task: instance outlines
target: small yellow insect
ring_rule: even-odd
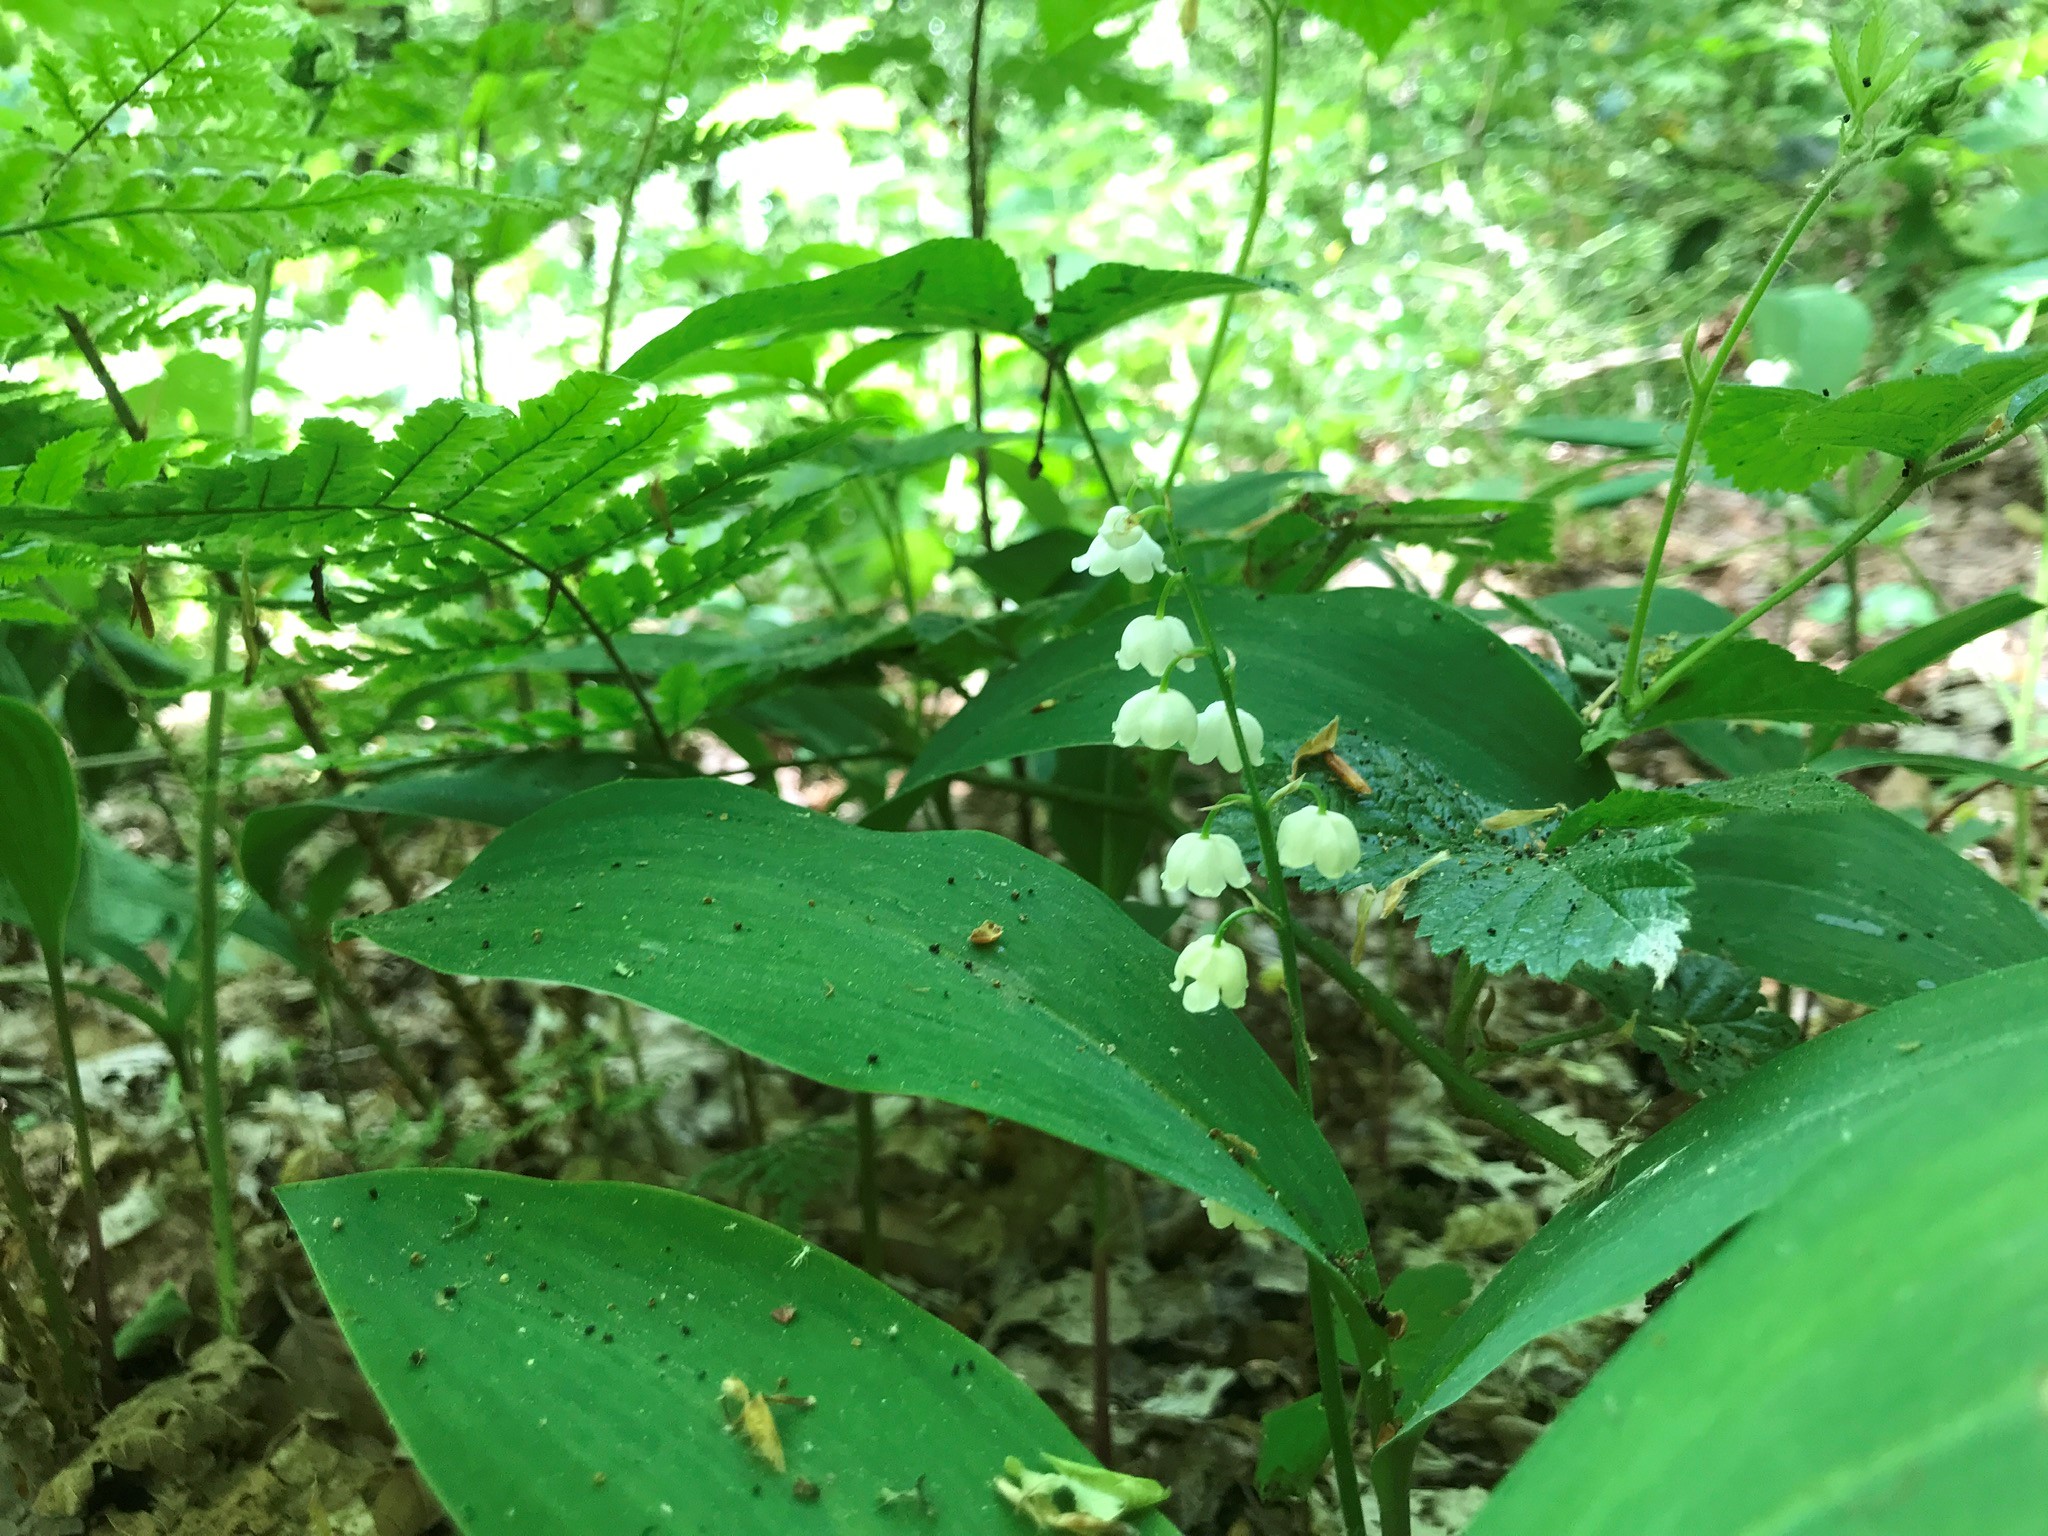
[[[786,1470],[786,1461],[778,1428],[767,1398],[750,1390],[741,1378],[729,1375],[721,1384],[720,1395],[729,1428],[737,1431],[759,1457],[778,1473]]]

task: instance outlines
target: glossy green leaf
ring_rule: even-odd
[[[1780,815],[1757,812],[1729,818],[1698,835],[1686,857],[1694,877],[1688,946],[1726,957],[1758,973],[1863,1003],[1880,1004],[2048,954],[2048,930],[2017,896],[1922,830],[1892,814],[1868,804],[1820,814]]]
[[[992,1487],[1007,1458],[1088,1458],[1061,1421],[994,1358],[881,1283],[781,1229],[703,1199],[639,1185],[560,1183],[454,1170],[404,1170],[287,1186],[279,1192],[348,1342],[414,1461],[466,1536],[583,1532],[892,1533],[926,1528],[1010,1536],[1022,1526]],[[723,1398],[728,1377],[785,1402],[765,1403],[786,1465],[779,1469],[729,1424],[740,1412]],[[1172,1529],[1155,1516],[1134,1523],[1143,1536],[1164,1536]]]
[[[1335,716],[1348,727],[1405,746],[1414,757],[1501,804],[1531,805],[1588,800],[1612,786],[1603,766],[1580,758],[1578,717],[1522,653],[1454,609],[1393,589],[1346,589],[1327,593],[1261,597],[1242,591],[1213,591],[1204,598],[1221,640],[1237,657],[1240,700],[1264,725],[1270,758],[1284,755]],[[1123,628],[1142,608],[1113,613],[1075,635],[1040,647],[990,681],[930,742],[905,776],[904,792],[986,763],[1061,747],[1108,743],[1118,707],[1149,680],[1144,673],[1119,671],[1114,658]],[[1173,679],[1199,706],[1215,698],[1208,670],[1201,668]]]
[[[339,794],[253,810],[244,821],[240,851],[242,873],[252,886],[274,902],[290,854],[334,815],[352,812],[447,818],[501,828],[566,795],[644,771],[638,761],[619,753],[578,751],[535,751],[484,756],[358,785]]]
[[[613,783],[561,802],[515,823],[434,899],[346,927],[442,971],[576,985],[666,1010],[743,1049],[836,1087],[934,1097],[1036,1127],[1247,1211],[1297,1241],[1333,1255],[1359,1246],[1365,1229],[1347,1178],[1280,1073],[1228,1012],[1189,1015],[1169,988],[1174,957],[1077,875],[991,834],[887,834],[862,831],[736,786],[700,781]],[[1254,1145],[1278,1198],[1209,1134],[1218,1128]],[[982,946],[970,937],[985,922],[1001,926],[1000,941]]]
[[[1724,1231],[1774,1202],[1818,1160],[1850,1138],[1872,1138],[1910,1099],[1950,1076],[1994,1069],[2016,1080],[2038,1082],[2048,1070],[2048,962],[2038,962],[1980,977],[1907,1000],[1781,1054],[1627,1153],[1600,1186],[1562,1210],[1502,1269],[1454,1324],[1416,1385],[1416,1410],[1403,1431],[1410,1436],[1529,1342],[1568,1324],[1639,1298],[1696,1256]]]
[[[1843,1125],[1840,1144],[1715,1255],[1627,1344],[1506,1478],[1471,1528],[1475,1536],[1733,1536],[1899,1532],[2017,1536],[2037,1530],[2048,1501],[2048,1414],[2041,1408],[2048,1330],[2039,1281],[2048,1260],[2048,1202],[2042,1201],[2039,1171],[2048,1156],[2048,1103],[2037,1090],[2044,1063],[2032,1060],[2032,1081],[2011,1079],[2012,1061],[1988,1056],[1939,1086],[1917,1087],[1880,1131]]]
[[[1851,680],[1820,663],[1802,661],[1783,648],[1760,638],[1742,637],[1723,644],[1677,681],[1671,690],[1632,723],[1631,730],[1647,730],[1682,722],[1705,720],[1769,720],[1839,726],[1856,723],[1912,721],[1913,715],[1886,700],[1877,689]]]
[[[0,876],[12,887],[43,949],[52,956],[64,953],[66,921],[79,880],[82,836],[77,787],[71,764],[56,729],[33,703],[0,695],[0,801],[8,826],[0,841]]]

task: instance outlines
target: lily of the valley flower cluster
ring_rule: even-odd
[[[1174,672],[1191,672],[1202,649],[1182,620],[1162,612],[1132,619],[1124,630],[1115,660],[1123,671],[1142,670],[1160,681],[1128,698],[1119,711],[1112,730],[1116,746],[1184,751],[1194,764],[1220,763],[1227,772],[1243,773],[1245,764],[1226,704],[1221,699],[1201,710],[1169,681]],[[1282,867],[1338,879],[1361,861],[1360,836],[1348,817],[1318,805],[1299,808],[1280,820],[1276,848]],[[1221,1003],[1235,1010],[1245,1005],[1249,973],[1244,951],[1224,939],[1228,918],[1215,932],[1193,939],[1177,958],[1172,986],[1189,1012],[1204,1013]],[[1213,834],[1207,826],[1177,838],[1166,855],[1161,880],[1164,890],[1211,898],[1250,886],[1251,876],[1235,840]],[[1117,573],[1138,584],[1166,571],[1164,549],[1144,529],[1140,514],[1120,504],[1109,509],[1086,552],[1072,562],[1073,570],[1101,577]],[[1237,726],[1253,767],[1265,762],[1263,726],[1247,711],[1237,710]]]

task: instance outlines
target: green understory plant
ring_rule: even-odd
[[[605,1094],[601,1045],[508,1070],[503,1024],[461,980],[565,987],[670,1014],[740,1052],[846,1096],[866,1270],[884,1269],[875,1098],[930,1098],[1042,1131],[1095,1155],[1098,1273],[1109,1160],[1189,1192],[1219,1230],[1268,1231],[1306,1255],[1313,1394],[1268,1416],[1262,1488],[1330,1486],[1347,1536],[1409,1531],[1414,1460],[1431,1422],[1530,1340],[1698,1271],[1504,1484],[1480,1532],[1819,1529],[1878,1507],[1883,1529],[2022,1530],[1991,1494],[2040,1462],[2043,1333],[2026,1285],[2048,1243],[2027,1179],[2041,1149],[2048,934],[2024,900],[1844,784],[1843,732],[1906,718],[1885,691],[1968,640],[2037,611],[2009,596],[1936,620],[1833,671],[1751,632],[1935,480],[2004,449],[2048,409],[2048,354],[2008,348],[1841,393],[1724,383],[1745,331],[1832,197],[1960,112],[1961,78],[1914,76],[1915,44],[1876,20],[1835,46],[1847,111],[1832,153],[1708,359],[1682,348],[1689,406],[1641,584],[1514,601],[1564,659],[1540,661],[1455,604],[1474,575],[1546,556],[1569,475],[1535,498],[1458,494],[1390,505],[1275,470],[1197,480],[1248,306],[1304,302],[1256,264],[1272,198],[1293,12],[1254,0],[1260,70],[1246,214],[1228,272],[1109,261],[1029,287],[991,222],[980,98],[986,7],[975,8],[968,234],[808,261],[702,300],[626,349],[637,287],[677,273],[635,241],[657,172],[697,173],[770,122],[721,131],[678,84],[745,77],[764,45],[734,7],[628,4],[588,39],[504,15],[454,58],[472,91],[443,134],[424,133],[449,58],[369,36],[234,37],[280,55],[247,110],[171,97],[124,148],[161,159],[138,181],[89,152],[238,14],[210,3],[145,28],[74,136],[42,120],[4,274],[102,392],[0,474],[9,625],[61,635],[67,657],[0,702],[56,806],[6,866],[38,937],[60,1031],[79,811],[50,708],[124,614],[203,609],[207,626],[190,895],[191,1031],[223,1336],[239,1335],[234,1196],[217,993],[229,908],[267,918],[432,1124],[441,1090],[354,996],[328,926],[431,968],[503,1123],[471,1145],[508,1158]],[[1098,1355],[1096,1457],[996,1358],[812,1241],[689,1193],[457,1168],[377,1168],[279,1193],[344,1334],[419,1468],[465,1534],[622,1529],[1168,1532],[1169,1488],[1119,1471]],[[1347,1167],[1317,1122],[1316,1061],[1349,1043],[1311,1038],[1304,958],[1494,1139],[1579,1181],[1578,1196],[1461,1311],[1463,1274],[1385,1273]],[[255,407],[282,259],[350,241],[444,281],[463,395],[378,414],[344,403],[267,442]],[[1659,581],[1698,460],[1741,490],[1803,492],[1853,466],[1853,517],[1821,557],[1738,615]],[[250,290],[230,431],[157,437],[104,365],[137,266],[167,291],[215,278]],[[612,243],[584,276],[596,363],[509,407],[488,403],[489,273],[595,205]],[[1488,1079],[1501,1062],[1594,1039],[1632,1046],[1696,1107],[1608,1160]],[[2,1140],[0,1169],[43,1307],[2,1288],[0,1322],[48,1400],[84,1422],[86,1350],[50,1244]],[[1101,356],[1126,326],[1210,298],[1220,305],[1169,452]],[[1610,750],[1657,730],[1745,731],[1759,721],[1795,736],[1790,758],[1671,788],[1627,779]],[[971,461],[977,602],[940,592],[905,506]],[[259,718],[312,758],[299,793],[226,826],[241,722]],[[929,420],[878,379],[957,331],[973,337],[972,421]],[[389,851],[412,823],[502,829],[448,887],[419,902]],[[1440,1020],[1366,974],[1371,927],[1407,925],[1452,977]],[[1519,1041],[1490,1018],[1493,982],[1520,974],[1576,988],[1598,1021]],[[841,1158],[838,1136],[747,1149],[697,1187],[801,1208],[776,1160]],[[1812,1041],[1764,995],[1764,977],[1875,1010]],[[1115,6],[1047,20],[1018,72],[1102,41]],[[282,121],[357,148],[363,168],[304,177]],[[961,829],[966,786],[1020,801],[1019,837]],[[1308,6],[1383,54],[1409,13]],[[1956,1348],[1899,1350],[1927,1285]],[[1284,1070],[1236,1016],[1271,1001],[1287,1018]],[[986,405],[1010,397],[1036,408],[1036,431],[995,432]],[[1027,518],[1000,540],[985,498],[995,475]],[[772,792],[788,776],[833,788],[826,815]],[[91,1154],[68,1034],[62,1046],[88,1189]],[[231,175],[194,177],[187,151],[257,121],[213,147]],[[341,915],[366,870],[389,906]],[[455,164],[448,182],[417,174],[428,146]],[[1328,586],[1357,559],[1388,584]],[[814,619],[781,601],[815,579]],[[1399,551],[1442,557],[1426,584]]]

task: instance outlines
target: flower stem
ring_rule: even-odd
[[[221,752],[225,722],[225,688],[221,680],[227,669],[230,610],[224,595],[213,593],[212,681],[205,731],[195,852],[197,892],[196,983],[198,1066],[201,1081],[203,1130],[209,1183],[220,1331],[227,1338],[239,1337],[238,1273],[220,1060],[220,1034],[216,992],[219,932],[219,898],[216,847],[220,807]]]
[[[1231,665],[1214,629],[1197,581],[1185,581],[1186,597],[1213,674],[1240,763],[1240,774],[1257,834],[1279,950],[1293,1048],[1295,1085],[1306,1113],[1314,1117],[1312,1054],[1308,1043],[1295,928],[1278,857],[1275,829],[1243,728]],[[1348,1536],[1363,1536],[1366,1528],[1353,1443],[1353,1411],[1343,1391],[1333,1312],[1335,1283],[1312,1263],[1309,1289],[1319,1387],[1331,1448],[1339,1501]],[[1269,193],[1277,103],[1281,38],[1279,9],[1260,0],[1265,26],[1259,145],[1251,203],[1233,271],[1241,277],[1247,269],[1266,210]],[[1173,567],[1185,572],[1188,568],[1173,514],[1171,492],[1194,437],[1228,339],[1235,301],[1224,297],[1197,392],[1163,483],[1166,545]],[[1370,1429],[1376,1431],[1390,1411],[1391,1376],[1383,1331],[1369,1328],[1357,1341],[1368,1384],[1363,1397]],[[1382,1510],[1383,1528],[1406,1526],[1405,1494],[1397,1511]],[[1362,1261],[1368,1285],[1378,1289],[1369,1251]]]
[[[1641,656],[1660,569],[1675,517],[1688,489],[1692,459],[1715,391],[1756,308],[1790,256],[1796,244],[1841,180],[1862,161],[1862,157],[1843,154],[1820,177],[1765,263],[1705,370],[1692,378],[1691,397],[1663,507],[1641,583],[1620,678],[1622,697],[1634,709],[1637,705]]]
[[[1429,1039],[1395,999],[1368,980],[1351,965],[1340,948],[1316,934],[1304,931],[1299,936],[1301,949],[1442,1082],[1448,1095],[1463,1111],[1488,1124],[1575,1177],[1591,1168],[1593,1160],[1576,1141],[1525,1112],[1469,1073],[1442,1048]]]

